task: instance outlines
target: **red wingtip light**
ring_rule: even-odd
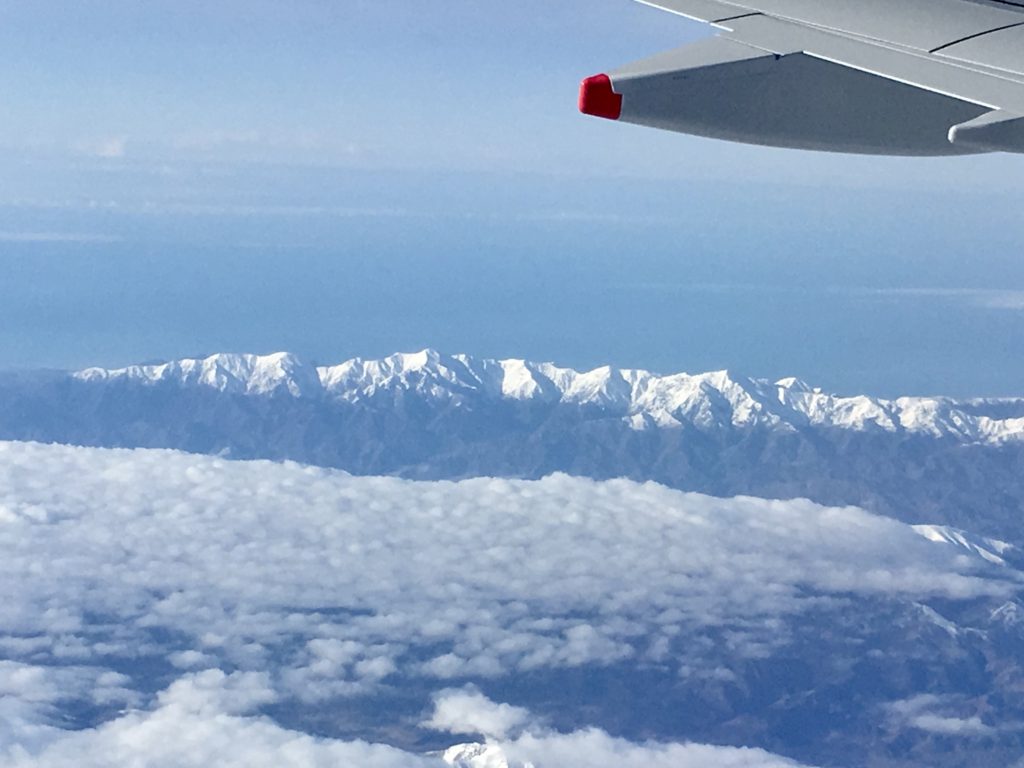
[[[581,84],[579,102],[579,110],[585,114],[612,120],[617,120],[621,117],[623,99],[622,95],[614,92],[611,80],[607,75],[602,74],[585,79]]]

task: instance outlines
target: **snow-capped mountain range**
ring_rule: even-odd
[[[291,460],[366,474],[438,480],[486,476],[538,478],[558,471],[598,479],[621,477],[722,496],[805,497],[829,505],[853,504],[912,523],[947,526],[1021,545],[1024,504],[1024,399],[880,398],[832,395],[796,379],[769,381],[722,372],[665,375],[606,367],[583,373],[548,363],[484,359],[427,350],[375,360],[355,359],[322,368],[285,353],[264,356],[227,354],[112,370],[96,368],[66,373],[23,373],[0,376],[0,439],[63,443],[89,446],[169,448],[241,459]]]
[[[738,376],[722,371],[693,375],[685,373],[661,376],[648,371],[605,367],[586,372],[516,359],[496,360],[424,350],[413,354],[396,354],[380,360],[352,359],[337,365],[316,367],[287,352],[268,355],[229,354],[117,369],[91,368],[71,374],[76,380],[93,383],[128,382],[149,386],[206,387],[222,393],[261,396],[284,394],[297,398],[321,398],[354,404],[406,392],[429,402],[467,406],[477,402],[514,401],[599,408],[626,421],[632,429],[669,428],[690,425],[706,429],[765,427],[791,432],[808,427],[952,437],[964,442],[993,444],[1024,441],[1024,399],[958,401],[945,398],[908,397],[888,400],[861,395],[845,397],[826,393],[794,377],[776,381]]]
[[[64,705],[38,701],[46,723],[64,717],[95,739],[116,738],[189,711],[175,703],[243,680],[218,668],[264,673],[267,695],[244,687],[239,696],[260,703],[259,722],[335,739],[379,742],[460,768],[523,768],[559,760],[567,745],[595,744],[623,764],[712,765],[689,746],[756,747],[768,753],[714,752],[732,765],[782,765],[767,752],[807,765],[958,768],[1016,764],[1022,753],[1024,658],[1024,400],[839,397],[792,379],[775,382],[720,373],[663,375],[605,368],[583,373],[549,364],[479,359],[426,352],[318,368],[291,355],[227,355],[124,368],[0,375],[0,528],[12,623],[0,654],[0,675],[43,675]],[[521,731],[453,730],[445,716],[422,722],[426,707],[453,696],[450,712],[483,695],[503,721],[524,717]],[[103,451],[24,442],[173,449],[228,458],[290,460],[363,474],[433,479],[550,477],[535,483],[482,479],[440,484],[354,477],[289,464],[249,463],[161,451]],[[862,507],[911,524],[913,528],[854,509],[820,508],[794,498]],[[724,498],[678,493],[651,483],[597,482],[565,475],[647,481]],[[162,690],[147,711],[134,698]]]

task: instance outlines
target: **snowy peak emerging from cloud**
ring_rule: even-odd
[[[1024,440],[1024,400],[959,401],[943,398],[904,398],[888,400],[864,396],[836,396],[792,377],[775,382],[736,375],[723,371],[692,375],[684,373],[662,376],[646,371],[604,367],[582,372],[548,363],[485,359],[426,350],[417,353],[393,355],[380,360],[351,359],[338,365],[317,368],[286,352],[267,356],[229,354],[114,370],[92,368],[73,374],[85,383],[127,381],[147,385],[170,385],[211,388],[222,393],[260,396],[286,394],[296,398],[322,398],[352,404],[416,397],[429,404],[452,404],[470,407],[483,403],[523,402],[597,409],[624,420],[635,430],[689,426],[704,430],[763,427],[784,431],[819,428],[951,437],[963,442],[992,444]]]
[[[962,548],[995,564],[1006,565],[1009,557],[1019,562],[1020,556],[1016,547],[1009,543],[997,539],[975,536],[968,532],[947,526],[931,525],[918,525],[913,527],[918,534],[931,541],[938,543],[946,543]]]

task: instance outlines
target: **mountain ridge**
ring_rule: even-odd
[[[686,423],[712,428],[727,419],[730,426],[771,426],[783,429],[809,426],[864,431],[873,429],[958,438],[968,442],[995,444],[1007,441],[1024,441],[1024,398],[975,399],[961,400],[943,397],[874,398],[868,395],[841,396],[828,393],[793,376],[776,381],[733,374],[729,370],[661,375],[645,370],[605,366],[586,371],[517,359],[476,358],[465,354],[447,355],[428,348],[416,353],[399,353],[377,360],[356,357],[333,366],[315,366],[286,351],[267,355],[220,353],[201,359],[187,359],[115,369],[89,368],[69,374],[84,383],[131,381],[145,385],[168,384],[209,387],[223,393],[263,396],[283,392],[297,398],[320,397],[354,403],[388,392],[411,391],[440,400],[463,402],[473,398],[540,402],[599,407],[621,415],[635,429],[676,427]]]
[[[0,439],[114,448],[166,448],[238,459],[290,460],[365,475],[389,475],[428,481],[486,476],[537,479],[558,472],[600,480],[620,477],[723,497],[744,495],[773,499],[807,498],[828,506],[854,505],[916,525],[944,526],[1024,547],[1024,400],[839,397],[797,379],[770,381],[726,372],[666,375],[607,366],[584,372],[547,363],[479,358],[425,351],[373,360],[357,359],[319,368],[293,355],[227,355],[107,370],[0,376]]]

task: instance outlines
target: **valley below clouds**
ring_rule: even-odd
[[[1021,747],[1022,574],[990,551],[852,507],[691,494],[652,483],[550,476],[536,481],[480,478],[455,482],[369,477],[291,463],[245,462],[159,450],[117,450],[0,442],[0,755],[5,765],[298,765],[626,766],[967,765],[978,758],[1008,764]]]

